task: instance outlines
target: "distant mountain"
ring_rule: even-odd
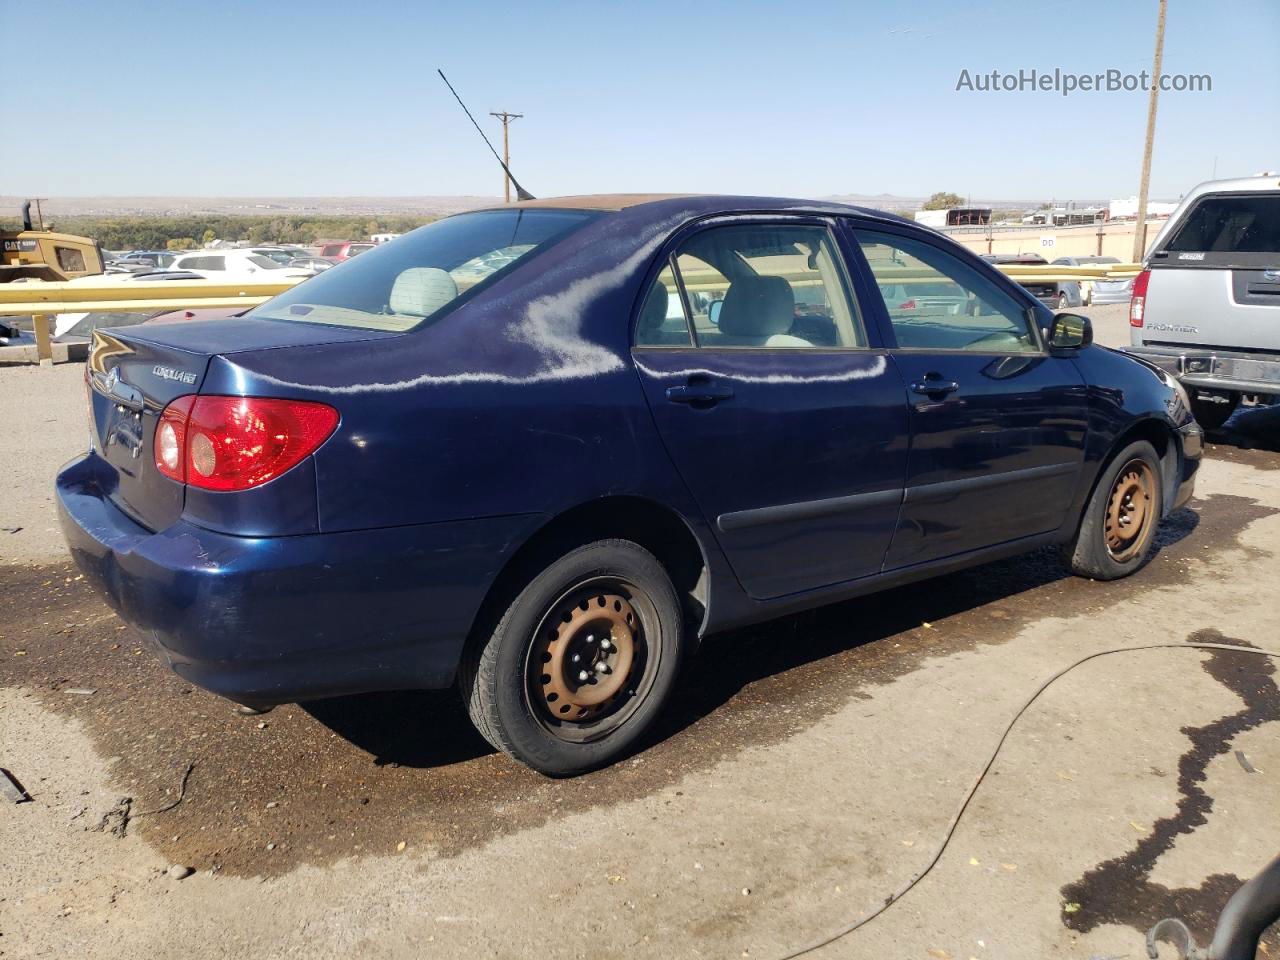
[[[100,196],[96,197],[55,197],[41,203],[45,219],[56,221],[60,217],[136,217],[215,215],[272,216],[312,216],[409,215],[440,216],[496,205],[502,201],[497,197],[474,196],[334,197],[133,197]],[[927,197],[881,193],[876,195],[854,194],[831,195],[815,198],[886,210],[919,210]],[[1019,201],[974,199],[971,205],[996,209],[1034,209],[1042,206],[1043,200]],[[0,218],[15,218],[23,198],[0,195]],[[1076,206],[1105,205],[1106,201],[1078,200]]]
[[[923,196],[905,196],[886,193],[872,195],[849,194],[825,196],[818,199],[886,210],[919,210],[928,198]],[[997,209],[1029,210],[1038,208],[1046,201],[1042,200],[1030,200],[1016,201],[975,198],[970,201],[970,205],[974,207]],[[1079,207],[1105,205],[1107,201],[1079,200],[1074,204]]]
[[[440,216],[494,205],[502,202],[499,197],[464,196],[375,197],[54,197],[42,202],[41,206],[46,220],[75,216],[95,217],[225,215],[264,216],[297,216],[412,215]],[[0,196],[0,217],[15,217],[24,198]]]

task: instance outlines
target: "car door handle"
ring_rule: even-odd
[[[735,392],[729,385],[702,379],[691,379],[688,384],[673,386],[666,389],[666,396],[670,402],[710,406],[720,401],[732,398]]]
[[[949,394],[958,391],[960,386],[957,382],[938,379],[925,379],[912,383],[911,388],[913,393],[932,396]]]

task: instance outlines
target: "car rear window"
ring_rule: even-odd
[[[1213,265],[1224,265],[1239,259],[1232,255],[1273,254],[1280,252],[1280,192],[1266,194],[1206,196],[1195,204],[1165,242],[1156,256],[1165,255],[1183,265],[1187,262],[1201,262]],[[1205,256],[1187,257],[1182,254],[1201,254]]]
[[[429,320],[435,321],[529,257],[556,244],[589,221],[603,215],[598,212],[540,209],[511,209],[460,214],[423,227],[389,244],[380,245],[317,276],[258,307],[249,316],[263,319],[296,321],[391,331],[407,331]]]

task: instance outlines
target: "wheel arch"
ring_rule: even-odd
[[[526,583],[550,562],[576,547],[601,539],[627,539],[651,551],[671,577],[683,606],[686,622],[700,634],[709,608],[710,570],[705,548],[686,519],[670,507],[646,498],[630,495],[612,495],[580,503],[557,514],[528,536],[506,561],[480,604],[467,645],[482,639],[487,627],[495,623]]]
[[[1076,524],[1077,529],[1106,469],[1126,446],[1138,440],[1147,440],[1156,451],[1160,466],[1161,496],[1161,519],[1169,514],[1176,497],[1179,478],[1181,474],[1180,449],[1175,437],[1175,429],[1168,423],[1155,415],[1149,415],[1131,423],[1113,439],[1099,462],[1099,467],[1093,478]]]

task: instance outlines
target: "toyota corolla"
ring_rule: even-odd
[[[1142,567],[1160,519],[1191,497],[1201,440],[1182,388],[1159,369],[1094,344],[1086,318],[1052,313],[1018,285],[948,239],[887,214],[835,204],[761,198],[624,196],[534,201],[449,217],[360,255],[237,317],[97,332],[87,372],[91,449],[64,467],[56,482],[62,527],[79,566],[183,678],[251,708],[364,691],[459,686],[477,728],[495,746],[548,775],[568,775],[603,765],[637,748],[668,700],[682,664],[703,635],[1055,544],[1074,573],[1106,581]]]

